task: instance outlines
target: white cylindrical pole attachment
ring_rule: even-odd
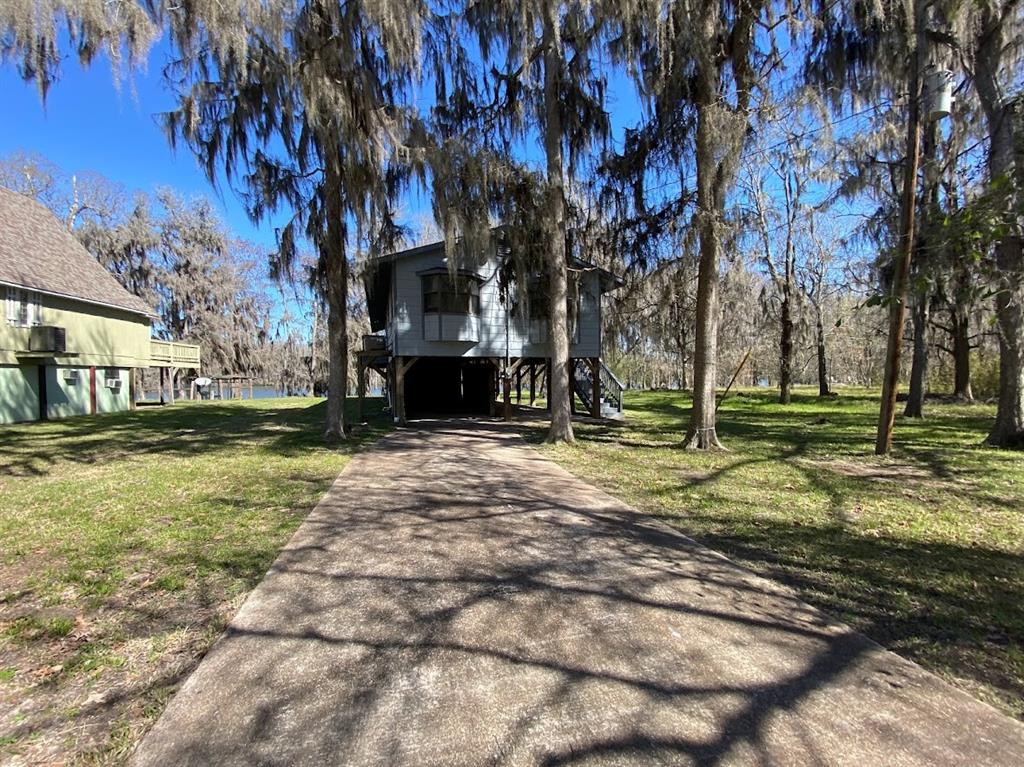
[[[931,70],[928,76],[927,89],[929,103],[928,116],[929,120],[936,121],[950,116],[952,110],[953,96],[953,75],[951,71],[944,69],[938,68]]]

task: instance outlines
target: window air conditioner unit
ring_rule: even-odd
[[[113,389],[119,389],[121,385],[121,380],[118,378],[109,378],[105,380],[105,384],[106,388]]]
[[[58,326],[37,326],[30,329],[29,350],[35,352],[47,352],[62,353],[66,351],[66,329]]]
[[[65,369],[63,372],[63,378],[66,382],[71,383],[76,383],[80,380],[79,371],[76,369]]]

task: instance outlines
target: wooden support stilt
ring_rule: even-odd
[[[395,390],[394,394],[395,400],[395,422],[403,426],[406,422],[405,401],[404,378],[404,368],[401,356],[394,359]]]
[[[249,381],[249,398],[250,400],[254,399],[254,384],[252,378],[250,378]]]
[[[551,407],[550,396],[550,381],[551,377],[550,373],[551,363],[551,359],[548,357],[545,367],[544,385],[545,401],[545,410],[550,411]]]
[[[522,399],[522,388],[523,370],[521,365],[516,372],[516,404],[520,406]]]
[[[599,358],[592,358],[589,360],[592,376],[592,388],[591,411],[591,416],[595,418],[600,418],[601,414],[601,388],[600,373],[601,371]]]
[[[166,368],[160,366],[159,371],[160,404],[163,405],[165,404],[165,382]]]
[[[395,376],[395,414],[396,422],[404,425],[407,421],[405,397],[405,377],[408,371],[418,359],[418,357],[397,357],[394,362]]]
[[[495,366],[491,380],[492,392],[492,401],[497,401],[501,396],[502,388],[501,383],[502,377],[502,371],[499,363],[495,362]]]
[[[570,409],[572,415],[577,414],[576,393],[576,389],[574,372],[574,368],[576,360],[571,357],[568,362],[568,375],[569,387]]]
[[[530,388],[529,405],[532,407],[535,403],[537,391],[537,367],[535,362],[530,365]]]
[[[137,392],[138,369],[134,368],[129,368],[129,405],[131,410],[136,410]]]
[[[357,358],[357,402],[355,420],[356,423],[363,423],[363,412],[365,392],[366,374],[365,362],[361,356]]]
[[[503,392],[503,399],[504,421],[512,421],[511,387],[511,377],[506,374],[503,378],[502,386]]]

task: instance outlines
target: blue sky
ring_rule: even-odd
[[[151,192],[158,186],[168,186],[185,196],[203,195],[215,204],[226,225],[234,234],[269,249],[275,248],[275,227],[287,222],[287,210],[256,225],[250,221],[241,202],[222,177],[215,190],[187,146],[172,150],[159,124],[158,115],[174,106],[174,99],[163,83],[162,70],[170,55],[165,42],[151,50],[146,70],[136,72],[116,86],[108,63],[102,55],[90,68],[82,68],[73,56],[66,60],[59,79],[49,91],[44,104],[34,83],[22,81],[13,66],[0,66],[0,89],[8,112],[0,122],[0,157],[19,150],[42,155],[68,174],[92,171],[122,185],[129,194],[135,191]],[[635,123],[640,113],[631,86],[620,75],[611,82],[608,107],[619,138],[623,127]],[[418,228],[431,218],[429,197],[421,190],[412,190],[400,208],[405,223]],[[272,317],[276,321],[285,309],[302,324],[308,307],[275,296]],[[523,146],[524,158],[542,167],[542,153],[539,147]]]
[[[123,82],[118,92],[106,61],[100,60],[88,69],[81,68],[73,58],[65,63],[60,81],[51,88],[44,105],[34,84],[23,82],[12,66],[0,67],[0,87],[8,112],[0,122],[0,156],[19,149],[40,153],[67,172],[95,171],[123,185],[129,191],[152,191],[156,186],[167,185],[187,196],[202,194],[214,200],[229,228],[242,237],[270,247],[274,245],[274,226],[268,222],[255,227],[249,222],[242,205],[230,189],[222,185],[218,196],[186,146],[172,152],[154,115],[173,106],[172,96],[163,88],[160,71],[167,55],[165,48],[156,47],[151,54],[148,71],[135,73],[133,83]]]
[[[12,66],[0,66],[0,87],[8,112],[0,122],[0,156],[19,150],[39,153],[68,173],[94,171],[123,185],[127,191],[151,191],[158,186],[169,186],[186,196],[202,194],[214,201],[228,227],[237,235],[269,248],[275,247],[274,228],[288,219],[286,213],[254,226],[239,200],[222,178],[216,191],[209,183],[188,147],[181,146],[172,152],[156,116],[174,105],[173,98],[163,85],[161,71],[169,56],[166,44],[158,44],[150,53],[147,71],[137,71],[117,89],[105,58],[101,57],[88,69],[83,69],[72,56],[65,62],[60,79],[51,89],[43,104],[34,83],[24,83]],[[640,113],[632,88],[621,74],[613,73],[608,96],[608,106],[617,138],[621,138],[623,128],[635,124]],[[430,201],[423,192],[411,192],[401,210],[411,224],[418,225],[422,217],[430,217]],[[539,147],[526,146],[524,158],[541,166],[542,154]]]

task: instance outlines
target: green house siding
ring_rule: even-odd
[[[149,366],[150,361],[150,321],[147,317],[120,309],[91,304],[73,299],[44,294],[40,296],[40,324],[63,327],[66,333],[66,354],[56,355],[51,362],[83,367],[94,366],[132,368]],[[0,364],[26,363],[25,353],[29,350],[30,329],[11,326],[0,318]]]
[[[89,368],[46,366],[46,383],[47,417],[52,419],[91,414],[90,375]]]
[[[131,406],[130,397],[130,388],[129,371],[125,369],[96,368],[96,400],[97,412],[102,413],[128,410]],[[108,382],[116,382],[115,387],[107,386]]]
[[[30,350],[31,329],[12,325],[5,320],[6,313],[0,314],[0,423],[37,420],[40,412],[39,365],[45,368],[47,417],[55,419],[92,413],[93,407],[90,368],[96,367],[95,412],[115,412],[130,409],[130,368],[149,366],[151,359],[149,318],[125,310],[92,304],[69,298],[40,294],[40,325],[65,328],[65,353],[41,353]],[[108,379],[118,381],[117,386],[107,387]]]
[[[33,365],[0,365],[0,423],[10,423],[36,420],[39,416],[38,366]]]
[[[92,410],[92,393],[91,372],[89,367],[43,365],[46,380],[47,418],[56,419],[90,414]],[[0,366],[0,424],[37,420],[40,412],[39,391],[39,365],[22,365],[18,366]],[[102,413],[126,411],[131,408],[130,389],[130,368],[95,368],[95,412]]]

